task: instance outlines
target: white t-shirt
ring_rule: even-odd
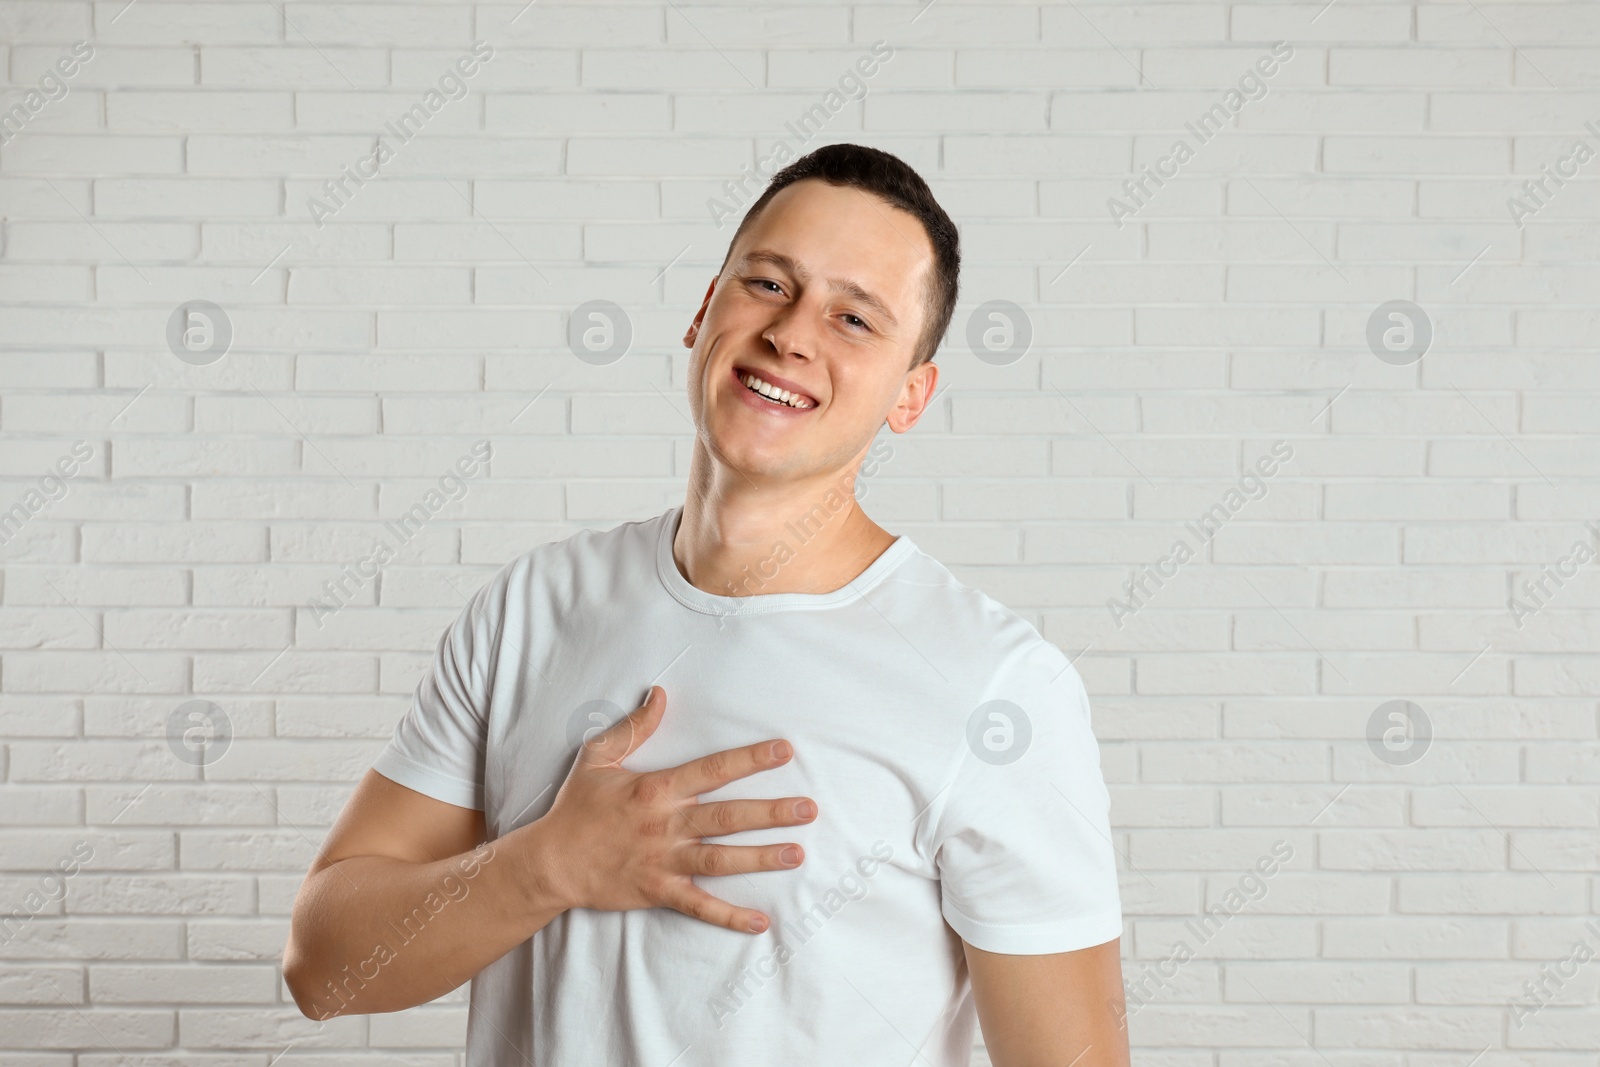
[[[854,580],[835,592],[720,596],[693,587],[676,567],[671,548],[682,507],[659,516],[538,546],[501,568],[440,640],[434,663],[374,768],[391,780],[450,804],[483,810],[491,840],[546,814],[587,730],[608,725],[643,702],[652,683],[663,685],[668,703],[661,726],[624,765],[635,771],[662,769],[717,751],[782,736],[795,746],[790,761],[703,795],[702,800],[811,796],[820,810],[811,824],[746,831],[710,840],[726,845],[800,842],[806,857],[798,869],[696,879],[712,895],[764,912],[772,921],[764,934],[730,931],[664,908],[617,912],[571,909],[473,978],[466,1054],[469,1067],[530,1062],[543,1067],[690,1067],[694,1065],[968,1065],[977,1021],[960,938],[995,953],[1036,954],[1082,949],[1120,937],[1122,924],[1108,806],[1086,692],[1071,662],[1021,617],[956,578],[902,535]],[[805,530],[794,524],[785,550],[799,550]]]

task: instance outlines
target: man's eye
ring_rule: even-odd
[[[774,287],[767,292],[781,292],[782,290],[779,284],[769,279],[752,279],[753,283],[759,285],[770,286]]]
[[[852,314],[846,313],[843,318],[851,321],[851,325],[856,326],[862,329],[869,329],[868,324],[858,316]]]

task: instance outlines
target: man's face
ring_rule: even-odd
[[[691,348],[689,398],[698,434],[715,457],[750,478],[790,482],[840,471],[858,462],[885,421],[898,433],[914,425],[932,394],[938,373],[932,363],[907,371],[925,322],[924,298],[933,266],[933,248],[917,218],[866,192],[808,178],[778,192],[734,247],[724,272],[714,281],[683,343]],[[749,374],[804,396],[801,408],[767,400],[744,384]]]

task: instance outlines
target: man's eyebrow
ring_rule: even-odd
[[[898,325],[897,319],[883,301],[857,283],[847,279],[827,279],[827,283],[832,290],[846,294],[876,312],[891,328]],[[792,274],[804,281],[809,280],[810,276],[792,257],[776,251],[756,249],[741,257],[740,266],[746,266],[758,263],[768,263]]]

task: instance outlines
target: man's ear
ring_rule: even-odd
[[[935,394],[939,369],[930,359],[907,374],[899,397],[884,421],[894,433],[901,434],[909,430],[919,421]]]
[[[702,303],[683,339],[684,347],[692,349],[700,327],[720,276],[714,275],[704,295]]]

